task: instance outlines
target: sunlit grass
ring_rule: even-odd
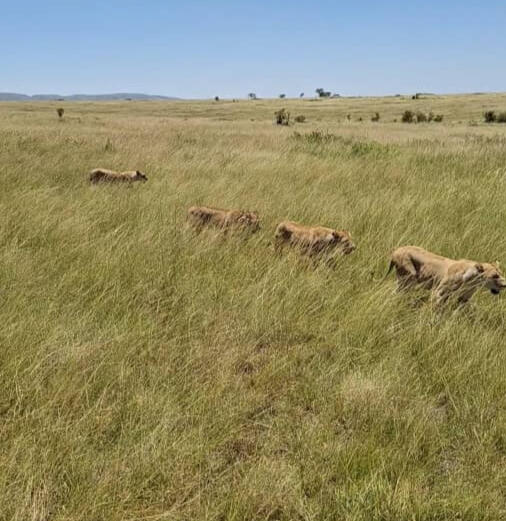
[[[400,244],[416,244],[445,255],[487,261],[506,260],[505,220],[506,129],[499,125],[469,125],[486,109],[506,108],[506,95],[413,100],[395,98],[372,100],[65,104],[65,116],[58,122],[54,104],[0,104],[0,324],[0,520],[178,520],[187,519],[496,520],[506,517],[505,299],[480,292],[466,311],[435,316],[419,294],[395,295],[393,277],[383,280],[391,250]],[[286,219],[350,230],[358,250],[339,261],[336,270],[312,269],[292,251],[276,257],[272,244],[275,225]],[[212,231],[195,235],[185,224],[186,209],[195,203],[248,209],[260,213],[263,229],[252,237],[221,237]],[[145,171],[150,181],[140,186],[89,186],[88,171],[96,167]],[[393,122],[406,108],[444,113],[444,122],[410,125]],[[283,106],[308,120],[285,129],[273,125],[273,112]],[[379,123],[369,121],[376,110],[382,115]]]

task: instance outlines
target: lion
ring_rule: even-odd
[[[89,177],[90,182],[94,184],[101,182],[120,183],[132,183],[137,181],[146,182],[148,179],[146,175],[139,170],[123,172],[120,173],[106,169],[98,168],[91,171]]]
[[[344,255],[352,253],[356,248],[348,231],[342,231],[320,226],[306,226],[290,221],[284,221],[278,224],[275,233],[275,250],[280,253],[285,245],[287,245],[298,248],[302,253],[310,257],[326,257],[328,261],[332,258],[332,254],[339,252]]]
[[[248,211],[219,209],[205,206],[191,206],[187,212],[187,218],[189,223],[199,232],[206,226],[217,228],[227,233],[231,229],[243,230],[253,233],[257,232],[260,228],[260,220],[257,213]]]
[[[417,286],[433,291],[433,299],[437,305],[446,304],[451,297],[455,297],[460,305],[467,303],[476,291],[482,287],[488,289],[492,294],[497,295],[506,287],[506,280],[500,271],[498,263],[482,263],[465,259],[455,260],[444,257],[415,246],[404,246],[396,249],[392,254],[387,276],[395,267],[399,292]]]

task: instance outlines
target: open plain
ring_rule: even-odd
[[[506,298],[480,291],[466,309],[435,314],[422,292],[396,295],[394,276],[384,279],[392,249],[411,243],[450,257],[506,262],[506,124],[483,124],[484,110],[506,111],[506,94],[454,96],[237,101],[58,103],[0,103],[0,519],[21,521],[218,520],[493,520],[506,519]],[[293,252],[273,253],[275,225],[285,219],[351,231],[357,249],[332,268],[308,266]],[[251,237],[194,232],[185,225],[186,209],[194,204],[258,211],[263,228]],[[145,172],[149,181],[128,186],[89,185],[88,173],[96,167]],[[443,122],[401,124],[404,110],[442,113]],[[274,112],[283,107],[306,122],[274,126]],[[55,111],[60,105],[66,110],[60,121]]]

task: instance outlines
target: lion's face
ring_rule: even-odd
[[[245,212],[237,221],[242,225],[246,227],[254,233],[260,229],[260,221],[257,214],[250,212]]]
[[[499,294],[501,290],[506,289],[506,280],[503,275],[499,269],[498,263],[482,263],[481,266],[483,269],[482,273],[482,277],[485,282],[485,287],[490,290],[491,293],[495,295]]]
[[[356,248],[356,247],[352,240],[351,236],[348,232],[344,231],[337,231],[337,230],[333,232],[333,242],[338,244],[341,248],[342,253],[345,255],[352,253]]]
[[[140,171],[136,170],[135,180],[143,182],[146,182],[148,179],[146,175]]]

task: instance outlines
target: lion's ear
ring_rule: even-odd
[[[484,268],[482,264],[480,263],[476,263],[476,268],[478,272],[478,273],[482,273],[484,272]]]
[[[333,231],[332,234],[334,238],[337,242],[340,242],[341,240],[341,236],[338,231]]]

